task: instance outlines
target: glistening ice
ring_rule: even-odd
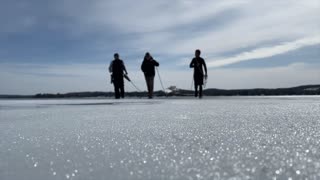
[[[31,179],[37,180],[46,179],[223,179],[320,179],[320,96],[301,96],[299,97],[218,97],[206,99],[137,99],[113,100],[109,99],[91,100],[0,100],[0,180]]]

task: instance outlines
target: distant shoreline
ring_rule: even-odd
[[[288,88],[264,89],[266,88],[248,89],[237,89],[233,90],[215,89],[209,88],[211,89],[206,89],[202,92],[206,96],[286,96],[309,95],[320,95],[320,85],[305,85],[301,86]],[[41,93],[33,95],[0,95],[0,99],[60,99],[70,99],[87,98],[91,99],[92,98],[96,99],[109,98],[114,98],[114,92],[104,92],[96,91],[94,92],[73,92],[60,94],[60,93],[55,94],[45,93]],[[157,97],[165,97],[166,95],[172,97],[192,97],[195,91],[189,90],[179,89],[175,89],[165,93],[162,91],[157,91],[153,94]],[[142,98],[146,96],[147,92],[127,92],[126,97]]]

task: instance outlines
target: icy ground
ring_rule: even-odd
[[[199,99],[128,99],[117,101],[112,99],[90,100],[0,100],[0,180],[14,180],[27,179],[34,180],[57,179],[79,179],[83,180],[96,179],[212,179],[284,179],[288,180],[305,179],[313,180],[320,179],[320,96],[312,97],[223,97],[197,100]]]

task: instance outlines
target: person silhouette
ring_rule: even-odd
[[[205,61],[202,57],[200,57],[201,52],[198,48],[195,52],[195,56],[192,60],[190,64],[190,68],[194,68],[194,76],[193,74],[194,81],[195,93],[195,97],[197,97],[198,95],[198,88],[199,86],[199,98],[202,98],[203,93],[203,89],[202,87],[204,83],[204,78],[207,78],[207,69]],[[205,71],[205,73],[203,72]],[[204,71],[203,70],[204,68]]]
[[[125,94],[124,87],[124,72],[126,75],[128,74],[125,66],[122,60],[120,58],[119,60],[119,55],[120,54],[116,53],[114,55],[114,59],[115,60],[111,61],[109,68],[109,72],[112,73],[111,76],[111,84],[112,82],[114,86],[115,96],[116,99],[122,98],[124,98],[124,92]]]
[[[145,78],[147,86],[148,92],[148,97],[149,99],[153,98],[154,79],[155,75],[155,66],[159,66],[159,63],[155,60],[153,58],[148,51],[145,55],[144,59],[141,66],[141,70],[143,71]]]

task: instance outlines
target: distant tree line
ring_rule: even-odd
[[[320,86],[318,85],[314,86],[310,85],[308,86],[302,86],[290,88],[267,89],[250,89],[230,90],[208,89],[204,91],[204,94],[210,96],[259,96],[263,95],[268,96],[287,95],[320,95]]]
[[[209,96],[266,96],[289,95],[320,95],[320,85],[308,85],[302,86],[289,88],[267,89],[244,89],[234,90],[212,89],[207,89],[203,91],[204,95]],[[0,95],[0,98],[88,98],[107,97],[111,98],[115,96],[113,92],[102,92],[96,91],[98,92],[74,92],[62,94],[58,93],[57,94],[41,93],[34,95],[26,96],[28,95]],[[193,90],[174,89],[167,93],[162,91],[158,91],[154,92],[154,95],[159,97],[164,96],[193,96]],[[126,95],[128,97],[145,97],[147,94],[147,92],[127,92]]]

